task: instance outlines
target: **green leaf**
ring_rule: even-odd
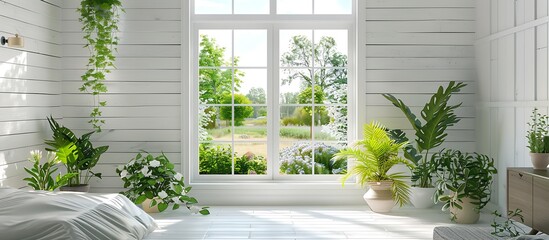
[[[178,204],[173,204],[172,210],[176,210],[181,207],[180,206],[179,204]]]
[[[142,203],[147,199],[149,198],[145,195],[141,195],[138,197],[137,198],[134,203],[136,204],[140,204]]]
[[[145,191],[145,196],[150,199],[153,199],[155,197],[153,193],[154,192],[149,191]]]
[[[158,208],[160,212],[162,212],[168,208],[168,204],[164,202],[162,202],[158,204]]]
[[[174,189],[177,194],[181,194],[183,190],[183,187],[181,185],[177,184],[175,186],[174,184]]]
[[[200,214],[205,215],[209,215],[210,213],[208,209],[203,208],[203,209],[199,211]]]

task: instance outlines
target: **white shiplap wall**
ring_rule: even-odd
[[[469,85],[461,92],[452,97],[452,103],[463,102],[462,106],[455,111],[462,119],[458,124],[448,130],[449,135],[442,147],[458,149],[466,151],[475,151],[475,93],[476,87],[475,78],[474,49],[473,44],[475,33],[475,1],[471,0],[366,0],[366,65],[358,67],[366,68],[365,76],[358,79],[366,79],[366,121],[379,120],[390,128],[407,129],[409,137],[413,137],[412,127],[401,112],[380,94],[390,92],[410,106],[415,113],[419,113],[423,106],[440,85],[446,86],[449,81],[463,81]]]
[[[532,167],[528,154],[526,134],[528,121],[534,107],[538,107],[542,113],[547,113],[549,104],[548,59],[548,19],[549,5],[547,0],[484,0],[477,3],[477,32],[476,41],[479,72],[479,103],[478,111],[479,129],[478,133],[479,147],[483,152],[489,153],[497,160],[499,173],[497,187],[498,204],[502,209],[506,209],[506,167]]]
[[[24,168],[30,165],[27,160],[30,150],[44,148],[43,142],[47,126],[46,117],[51,114],[60,115],[61,97],[60,70],[61,64],[61,40],[60,36],[61,28],[60,20],[61,14],[61,0],[50,0],[46,1],[34,0],[1,0],[0,5],[0,36],[10,37],[19,34],[24,38],[25,48],[10,48],[6,45],[0,47],[0,187],[4,186],[19,187],[26,185],[22,180],[25,174]]]
[[[103,116],[106,121],[102,132],[93,138],[95,146],[110,145],[109,151],[102,158],[96,170],[103,173],[103,180],[92,181],[92,191],[101,192],[117,192],[121,190],[122,183],[114,171],[117,166],[126,163],[142,149],[151,152],[164,151],[173,162],[180,164],[180,147],[181,66],[181,20],[181,0],[123,0],[122,4],[126,12],[121,14],[118,52],[115,64],[117,68],[108,75],[106,83],[109,92],[101,97],[108,101],[108,107],[102,108]],[[63,59],[62,79],[63,83],[63,124],[82,133],[91,130],[87,122],[92,98],[88,95],[80,93],[78,88],[81,84],[80,77],[84,72],[89,50],[83,47],[81,27],[76,10],[80,2],[72,0],[64,0],[62,13]]]

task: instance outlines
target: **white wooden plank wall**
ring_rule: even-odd
[[[477,2],[477,25],[476,48],[479,72],[479,79],[478,134],[479,150],[485,153],[489,153],[497,160],[499,173],[495,190],[499,206],[504,210],[506,206],[506,167],[531,167],[530,159],[528,155],[526,132],[531,113],[534,107],[538,107],[543,113],[547,113],[549,105],[548,57],[548,27],[547,20],[549,4],[547,0],[483,0]]]
[[[30,150],[37,149],[44,149],[43,142],[46,136],[44,133],[47,128],[46,115],[60,115],[61,97],[60,73],[61,61],[61,51],[60,24],[61,14],[60,1],[54,0],[45,1],[35,0],[1,0],[0,5],[0,36],[10,37],[19,34],[24,38],[25,44],[24,48],[10,48],[6,45],[0,47],[0,186],[22,187],[26,185],[21,179],[26,175],[23,168],[31,165],[27,160]]]
[[[116,166],[126,163],[142,149],[151,152],[164,151],[172,161],[179,165],[175,168],[180,169],[181,129],[180,113],[181,73],[180,43],[181,33],[181,0],[123,0],[122,4],[126,12],[121,15],[118,52],[116,63],[117,68],[108,75],[106,83],[110,91],[102,98],[108,101],[108,107],[102,109],[106,122],[103,133],[95,134],[94,145],[110,145],[108,153],[104,154],[96,170],[103,173],[104,179],[92,182],[92,192],[119,192],[123,184],[115,172]],[[81,85],[80,76],[84,73],[89,51],[83,45],[81,27],[76,10],[80,1],[64,0],[62,13],[63,61],[62,80],[63,124],[82,133],[91,130],[87,122],[92,100],[89,95],[81,94],[77,88]]]
[[[448,130],[449,135],[443,148],[451,148],[474,152],[476,143],[475,133],[475,99],[476,83],[474,54],[475,18],[475,1],[471,0],[366,0],[366,66],[358,66],[366,69],[366,77],[361,79],[366,79],[366,121],[379,120],[390,128],[407,129],[410,137],[413,137],[412,128],[401,112],[380,94],[391,93],[412,107],[414,113],[419,113],[424,105],[441,84],[446,86],[449,81],[463,81],[469,85],[462,92],[453,97],[453,103],[463,102],[463,106],[455,111],[462,119],[460,123]]]

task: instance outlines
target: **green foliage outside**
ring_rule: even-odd
[[[233,107],[234,109],[234,126],[242,126],[245,119],[251,116],[254,112],[253,107],[249,106],[221,106],[220,109],[220,118],[229,122],[226,126],[230,126],[230,122],[233,118]],[[234,104],[251,104],[251,101],[245,96],[241,94],[235,94],[232,96],[227,94],[222,100],[221,104],[231,104],[234,96]]]
[[[266,139],[267,108],[263,106],[230,106],[208,107],[207,104],[266,104],[267,97],[264,88],[252,88],[246,93],[238,94],[245,73],[235,70],[226,70],[221,67],[238,66],[238,57],[232,62],[226,62],[225,49],[217,45],[215,39],[201,35],[199,67],[199,74],[200,104],[205,106],[199,109],[201,113],[199,132],[201,141],[210,141],[214,139],[230,139],[232,134],[258,139]],[[282,67],[296,67],[284,69],[286,78],[280,80],[282,85],[291,84],[294,80],[302,83],[299,88],[280,96],[283,104],[346,104],[347,84],[347,56],[337,51],[335,40],[330,37],[322,37],[319,42],[314,44],[304,36],[293,36],[289,44],[289,50],[282,55],[281,62]],[[314,133],[315,140],[346,141],[347,129],[347,107],[329,107],[317,106],[297,106],[283,107],[280,132],[280,136],[289,140],[311,139]],[[232,156],[230,147],[217,146],[202,144],[199,149],[201,174],[231,174],[233,164],[235,174],[263,174],[266,170],[266,159],[256,156],[252,159],[247,158],[248,153],[241,156],[237,153]],[[320,150],[315,167],[315,174],[333,174],[340,173],[341,166],[331,160],[334,153],[326,154]],[[305,61],[313,58],[314,51],[314,71],[312,61]],[[295,71],[295,68],[307,69],[304,71]],[[229,122],[234,118],[234,123]]]
[[[308,142],[300,142],[302,143],[297,143],[292,146],[283,149],[280,154],[280,173],[289,175],[298,174],[313,174],[313,164],[314,166],[314,174],[342,174],[346,173],[347,167],[347,161],[336,161],[334,158],[335,154],[340,150],[336,147],[320,143],[312,144]],[[314,165],[313,162],[313,157],[314,159]]]
[[[212,146],[208,144],[201,144],[199,147],[199,174],[232,174],[232,164],[234,161],[235,169],[235,174],[266,174],[267,166],[267,162],[265,158],[261,156],[257,156],[252,153],[247,153],[239,157],[233,159],[231,146]],[[235,152],[235,157],[239,154]]]

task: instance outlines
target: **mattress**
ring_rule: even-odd
[[[0,189],[0,239],[32,240],[45,239],[51,240],[64,239],[141,239],[158,227],[152,218],[124,196],[119,194],[102,194],[66,192],[26,191],[15,189]]]

